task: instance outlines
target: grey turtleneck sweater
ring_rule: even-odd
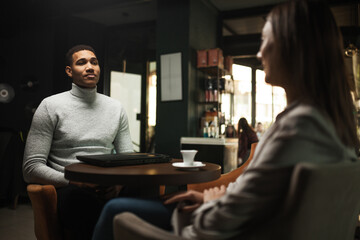
[[[133,150],[128,124],[128,120],[125,112],[120,102],[109,97],[96,92],[97,88],[91,89],[83,89],[72,83],[72,90],[54,95],[44,99],[39,106],[34,115],[26,143],[23,166],[23,173],[25,181],[29,183],[51,184],[57,187],[67,185],[69,181],[64,178],[64,167],[70,164],[80,162],[76,159],[76,155],[97,154],[110,153],[114,150],[117,152],[132,152]]]

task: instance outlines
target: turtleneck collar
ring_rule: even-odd
[[[87,101],[94,101],[96,97],[97,89],[97,87],[93,88],[82,88],[73,83],[72,84],[72,88],[70,91],[71,94],[75,96],[83,99]]]

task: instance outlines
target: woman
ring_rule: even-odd
[[[241,164],[245,162],[248,158],[250,154],[251,146],[252,143],[255,143],[259,141],[256,133],[248,123],[246,119],[244,118],[240,118],[238,124],[238,136],[239,140],[238,153],[238,164]]]
[[[159,204],[153,207],[153,217],[145,220],[152,222],[161,214],[160,210],[171,204],[186,200],[192,203],[181,208],[182,212],[192,212],[189,222],[185,227],[179,225],[180,218],[177,209],[173,217],[173,225],[176,233],[188,239],[222,239],[250,234],[252,225],[266,224],[281,207],[281,203],[287,192],[291,171],[281,169],[290,169],[297,163],[306,161],[316,163],[350,162],[357,161],[356,151],[359,145],[356,130],[353,104],[344,64],[341,37],[330,9],[324,3],[303,1],[289,1],[273,9],[268,16],[262,34],[262,44],[257,56],[263,64],[267,83],[285,88],[288,105],[262,137],[256,149],[254,157],[247,170],[226,188],[224,187],[206,190],[202,193],[191,191],[177,195],[165,201],[165,205]],[[96,228],[95,237],[112,233],[103,230],[105,225],[113,224],[102,220],[111,218],[118,212],[134,210],[128,206],[123,206],[122,199],[111,201],[104,210]],[[274,170],[265,173],[259,170],[263,166],[272,166]],[[143,199],[141,207],[152,205]]]

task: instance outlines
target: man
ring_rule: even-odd
[[[100,67],[94,49],[86,45],[77,45],[69,50],[66,56],[67,65],[65,69],[66,74],[72,79],[72,90],[54,95],[44,99],[36,110],[28,136],[24,155],[23,170],[24,178],[28,183],[51,184],[57,187],[59,220],[65,227],[78,233],[77,239],[90,239],[93,227],[105,202],[110,198],[118,195],[121,187],[106,187],[83,183],[70,182],[64,178],[64,167],[70,164],[80,162],[76,159],[76,155],[95,154],[102,154],[115,152],[132,152],[133,150],[126,113],[119,102],[107,96],[97,93],[97,85],[100,75]]]
[[[259,140],[260,138],[264,133],[264,129],[263,126],[261,122],[258,122],[256,126],[256,133]]]

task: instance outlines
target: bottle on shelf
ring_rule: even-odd
[[[213,116],[213,120],[210,123],[208,136],[211,138],[218,138],[219,136],[218,119],[219,118],[215,116],[214,118]]]
[[[203,137],[208,138],[209,136],[209,131],[208,122],[204,122],[206,123],[203,125],[205,125],[203,131]]]
[[[215,133],[215,129],[213,124],[211,124],[209,128],[210,128],[209,135],[210,138],[214,138],[215,136],[214,137]]]
[[[219,90],[215,89],[213,91],[213,101],[218,101],[218,91]]]
[[[213,91],[211,85],[207,90],[207,96],[208,94],[207,102],[212,102],[213,100]]]
[[[205,90],[205,102],[212,102],[214,101],[214,97],[213,88],[214,90],[213,82],[211,78],[207,78],[209,79],[206,79]]]
[[[218,121],[218,117],[214,117],[213,126],[214,124],[214,138],[219,138],[219,126],[218,128],[219,124]]]

